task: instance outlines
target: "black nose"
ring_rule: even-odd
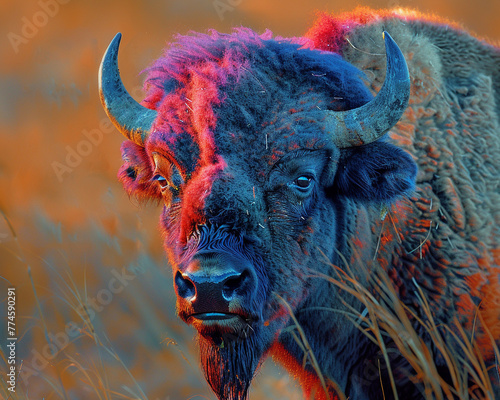
[[[182,270],[177,270],[174,280],[177,293],[180,299],[189,303],[195,313],[216,312],[224,313],[230,311],[230,306],[244,301],[250,297],[256,286],[255,275],[251,263],[226,254],[209,253],[198,255]]]

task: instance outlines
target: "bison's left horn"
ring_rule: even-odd
[[[157,116],[157,112],[142,106],[132,98],[125,88],[120,77],[117,60],[118,50],[121,38],[121,33],[118,33],[113,39],[107,49],[102,60],[99,71],[99,93],[102,104],[107,114],[110,119],[121,133],[130,140],[143,147],[150,132],[153,123]]]
[[[342,148],[357,146],[374,142],[382,136],[397,123],[403,114],[408,104],[410,93],[410,79],[407,64],[400,49],[388,33],[384,32],[387,61],[386,76],[383,86],[374,99],[358,108],[341,112],[328,111],[327,122],[327,131],[331,133],[333,140],[337,147]]]

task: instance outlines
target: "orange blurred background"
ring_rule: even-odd
[[[102,55],[115,33],[120,31],[123,35],[119,61],[122,79],[135,99],[141,100],[142,71],[158,56],[173,34],[208,30],[229,31],[232,26],[248,26],[261,33],[267,27],[280,36],[300,36],[311,25],[316,11],[346,12],[359,5],[381,8],[400,6],[438,14],[460,23],[480,36],[497,41],[500,36],[500,2],[496,0],[361,0],[357,3],[334,0],[285,1],[243,0],[100,1],[94,0],[2,0],[0,6],[0,208],[6,216],[0,218],[0,340],[4,352],[6,332],[5,320],[7,287],[16,287],[17,299],[18,367],[22,358],[27,369],[35,367],[33,375],[18,378],[18,398],[100,398],[95,393],[106,393],[102,398],[186,399],[198,395],[213,399],[198,367],[193,331],[175,318],[175,301],[169,268],[164,260],[157,224],[160,207],[139,206],[124,193],[115,176],[121,163],[119,148],[123,138],[108,124],[97,95],[97,72]],[[301,398],[292,378],[268,361],[253,390],[253,399]],[[69,320],[75,322],[80,332],[55,352],[40,356],[48,342],[65,330]],[[139,271],[110,298],[105,298],[110,280],[125,269]],[[85,297],[101,301],[90,324],[86,324],[78,307]],[[95,144],[86,145],[88,135],[92,135]],[[0,358],[0,380],[5,365]]]

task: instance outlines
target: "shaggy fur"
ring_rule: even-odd
[[[428,290],[436,317],[448,320],[451,307],[459,310],[458,314],[464,324],[471,328],[474,313],[480,301],[484,317],[494,336],[500,338],[500,280],[498,268],[500,261],[500,182],[499,171],[500,137],[500,51],[495,47],[470,36],[456,26],[441,19],[425,17],[412,11],[402,10],[379,12],[360,7],[355,12],[336,16],[323,15],[305,36],[314,39],[312,46],[325,50],[332,47],[347,60],[365,72],[373,91],[378,90],[384,80],[385,59],[367,53],[383,53],[382,31],[387,30],[398,44],[407,60],[412,80],[412,94],[409,108],[391,133],[392,142],[412,154],[418,165],[417,190],[409,204],[397,206],[392,216],[403,242],[400,247],[394,239],[396,233],[390,223],[372,227],[374,236],[381,235],[383,245],[378,252],[378,261],[391,272],[405,301],[409,301],[414,288],[414,281]],[[486,352],[492,352],[484,333],[480,338]],[[422,244],[421,251],[409,253]]]
[[[334,265],[344,266],[340,254],[347,259],[362,283],[368,278],[362,272],[378,264],[388,272],[402,301],[423,318],[416,292],[423,289],[438,325],[449,325],[456,317],[480,344],[489,366],[494,362],[488,330],[496,340],[500,340],[500,231],[499,144],[500,57],[498,49],[438,20],[406,11],[375,11],[362,9],[339,16],[322,15],[303,39],[272,38],[270,31],[260,36],[243,27],[228,35],[214,32],[181,36],[147,72],[145,106],[160,111],[144,149],[127,141],[122,148],[125,163],[119,175],[127,191],[142,198],[164,199],[161,223],[165,247],[175,277],[189,269],[210,242],[210,252],[228,254],[254,266],[257,287],[254,294],[246,294],[228,305],[229,311],[249,315],[245,326],[236,332],[198,330],[202,364],[211,387],[220,399],[244,399],[259,363],[269,354],[282,364],[302,383],[306,397],[323,398],[317,372],[310,363],[303,365],[304,347],[298,343],[284,301],[291,307],[315,355],[320,371],[351,399],[382,399],[381,385],[390,387],[384,364],[380,367],[380,351],[344,316],[353,309],[362,314],[362,307],[355,299],[314,275],[333,273],[324,256]],[[388,31],[404,52],[412,82],[409,109],[388,136],[361,148],[337,149],[326,131],[324,110],[347,110],[368,102],[383,83],[385,66],[382,30]],[[397,351],[391,352],[391,362],[401,399],[421,399],[423,387],[411,379],[412,369]],[[178,314],[188,323],[191,310],[178,293]],[[161,189],[153,177],[160,175],[169,183]],[[311,180],[307,187],[299,187],[298,178]],[[479,312],[486,326],[475,322]],[[329,398],[335,390],[329,385]],[[377,366],[371,375],[366,371]]]

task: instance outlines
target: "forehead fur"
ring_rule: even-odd
[[[324,118],[323,109],[343,110],[357,107],[369,101],[372,96],[363,83],[360,71],[343,60],[339,55],[306,48],[306,39],[273,38],[270,30],[260,35],[247,28],[240,28],[227,35],[210,30],[208,34],[195,33],[185,36],[178,36],[177,41],[169,46],[162,57],[148,69],[145,87],[147,94],[143,104],[152,109],[157,109],[159,113],[150,142],[155,148],[164,147],[166,153],[172,152],[179,163],[183,163],[190,169],[189,165],[215,163],[215,150],[234,140],[234,136],[244,132],[247,140],[254,140],[270,124],[282,122],[283,129],[273,126],[273,135],[266,137],[270,144],[290,135],[289,130],[302,125],[300,141],[295,140],[294,147],[307,147],[314,139],[305,127],[313,122],[321,123]],[[321,135],[316,140],[324,139],[326,134],[315,129],[315,135]],[[177,151],[188,147],[189,151]]]

